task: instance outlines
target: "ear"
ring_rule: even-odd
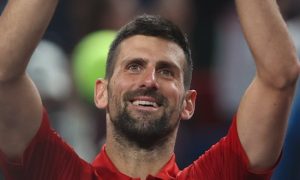
[[[190,119],[193,116],[195,108],[195,104],[197,93],[195,90],[190,90],[186,91],[185,99],[184,99],[182,112],[181,113],[181,119],[186,120]]]
[[[96,107],[100,108],[98,109],[103,109],[107,107],[108,102],[107,85],[107,81],[103,79],[97,79],[96,82],[94,92],[94,100]]]

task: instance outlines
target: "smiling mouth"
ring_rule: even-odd
[[[159,105],[155,102],[142,100],[135,100],[131,102],[132,104],[136,106],[151,107],[157,108],[161,105]]]
[[[150,110],[151,111],[160,109],[161,107],[166,105],[166,99],[160,93],[155,91],[151,89],[145,89],[147,90],[142,89],[142,90],[131,91],[124,94],[124,102],[126,102],[131,105],[134,109],[142,110],[146,110],[146,111]]]

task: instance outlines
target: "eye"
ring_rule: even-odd
[[[136,63],[130,63],[127,67],[127,69],[131,72],[136,73],[141,72],[142,68],[142,66],[140,64]]]
[[[163,76],[163,77],[170,78],[174,76],[174,74],[171,70],[167,69],[161,69],[160,71],[159,69],[159,74]]]

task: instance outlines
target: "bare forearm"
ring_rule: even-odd
[[[283,88],[295,83],[300,71],[299,64],[294,46],[289,34],[285,23],[279,11],[276,0],[236,0],[236,4],[242,27],[246,38],[250,47],[256,63],[258,77],[265,82],[265,83],[278,88]]]
[[[299,62],[297,58],[296,51],[287,29],[286,25],[279,11],[276,0],[236,0],[237,8],[243,30],[247,41],[249,45],[256,63],[257,72],[255,77],[245,93],[240,104],[237,115],[237,126],[240,140],[249,158],[249,167],[255,170],[264,170],[273,166],[278,159],[281,152],[287,125],[288,116],[294,93],[296,81],[299,76],[300,70]]]
[[[48,25],[58,1],[59,0],[10,0],[0,18],[0,81],[7,81],[18,77],[24,73],[29,60],[32,53],[45,30]]]

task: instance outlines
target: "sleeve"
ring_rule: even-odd
[[[178,174],[178,179],[194,179],[213,180],[217,179],[228,180],[266,180],[271,178],[272,172],[278,163],[277,163],[271,168],[263,172],[256,172],[250,171],[249,166],[249,161],[245,151],[242,146],[238,136],[237,129],[236,117],[235,117],[229,130],[228,134],[224,137],[196,160],[193,164],[186,168]]]
[[[46,110],[44,110],[43,115],[43,119],[40,127],[37,133],[34,137],[27,148],[24,153],[21,161],[17,163],[8,162],[3,154],[0,154],[0,166],[4,175],[6,180],[22,180],[26,179],[35,180],[51,180],[66,180],[70,179],[74,180],[79,179],[91,179],[92,169],[91,165],[90,165],[79,157],[70,146],[68,146],[54,130],[50,128],[48,117]]]

